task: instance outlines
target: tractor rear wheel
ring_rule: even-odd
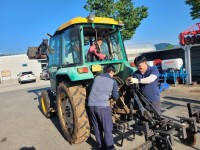
[[[51,91],[52,90],[48,90],[46,91],[42,91],[40,101],[42,112],[46,118],[50,118],[54,116],[55,112],[55,105],[53,101],[54,101],[55,97]]]
[[[86,141],[90,135],[90,127],[88,117],[86,111],[86,103],[85,105],[86,99],[86,89],[79,85],[74,86],[70,86],[63,82],[58,86],[57,93],[57,102],[56,100],[57,106],[57,111],[61,127],[64,134],[64,136],[68,142],[72,144],[79,143]]]

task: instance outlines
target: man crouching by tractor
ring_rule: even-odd
[[[91,91],[89,95],[88,101],[90,120],[93,127],[96,140],[98,144],[99,149],[102,150],[115,150],[112,132],[113,128],[112,117],[112,110],[109,102],[109,98],[111,97],[115,100],[119,99],[118,87],[117,82],[113,79],[112,78],[115,72],[115,70],[114,66],[109,64],[110,65],[106,65],[104,71],[105,73],[100,75],[95,78],[92,87]]]

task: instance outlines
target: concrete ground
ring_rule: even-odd
[[[73,150],[97,150],[95,139],[93,135],[85,142],[80,144],[71,145],[63,138],[62,133],[59,122],[57,117],[50,119],[46,119],[41,112],[39,105],[39,97],[42,90],[45,90],[50,87],[49,81],[45,81],[38,78],[35,83],[28,83],[20,85],[16,80],[10,81],[6,81],[0,84],[0,150],[64,150],[68,149]],[[187,108],[186,103],[192,103],[200,112],[200,85],[190,86],[183,85],[179,85],[175,87],[172,85],[169,90],[164,91],[161,95],[162,107],[162,112],[165,117],[178,121],[182,117],[188,117]],[[133,141],[131,134],[132,132],[130,131],[125,134],[124,144],[123,147],[120,147],[121,140],[118,132],[115,131],[113,132],[116,149],[119,150],[125,149],[126,150],[131,150],[140,144],[144,142],[144,137],[137,135]],[[175,143],[173,147],[176,150],[200,150],[200,135],[198,132],[197,137],[197,144],[193,147],[189,147],[184,145],[175,137]],[[198,129],[200,129],[200,124],[198,124]]]

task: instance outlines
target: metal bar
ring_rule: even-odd
[[[174,138],[173,137],[174,133],[174,129],[170,129],[172,130],[165,131],[159,130],[158,132],[161,137],[168,139],[168,143],[169,142],[171,146],[174,145]]]
[[[200,123],[200,111],[195,110],[194,111],[192,107],[193,107],[191,103],[187,103],[188,111],[189,117],[196,117],[196,122],[199,123]]]
[[[189,117],[193,117],[193,115],[192,104],[191,103],[187,103],[188,111]]]
[[[181,122],[185,122],[189,125],[188,130],[189,128],[192,132],[197,133],[198,129],[197,130],[196,118],[188,118],[182,117],[181,120]]]
[[[154,115],[159,118],[163,118],[161,116],[153,106],[142,94],[138,91],[139,96],[140,94],[141,99],[147,106],[148,108],[149,106],[149,110],[150,108],[152,112],[153,110]]]
[[[123,130],[121,142],[120,146],[123,146],[124,137],[125,133],[125,124],[121,124],[123,125]]]
[[[136,93],[134,91],[133,95],[134,93],[134,98],[137,103],[139,107],[139,109],[141,112],[142,116],[143,116],[149,120],[151,124],[154,124],[155,122],[151,116],[151,115],[144,107],[140,101]]]
[[[169,139],[169,136],[165,135],[156,135],[154,136],[156,140],[153,144],[157,147],[156,148],[160,150],[160,149],[173,150],[172,144]]]

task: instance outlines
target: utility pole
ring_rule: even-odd
[[[191,65],[191,49],[194,45],[199,44],[200,44],[200,23],[197,23],[195,24],[179,34],[179,42],[181,46],[182,44],[182,49],[184,50],[185,64],[187,75],[188,73],[187,80],[187,84],[192,84],[192,80]]]
[[[186,73],[188,74],[186,80],[187,84],[192,84],[192,80],[191,65],[191,47],[193,46],[189,45],[184,45],[186,46],[182,46],[182,48],[184,51],[185,63]]]

